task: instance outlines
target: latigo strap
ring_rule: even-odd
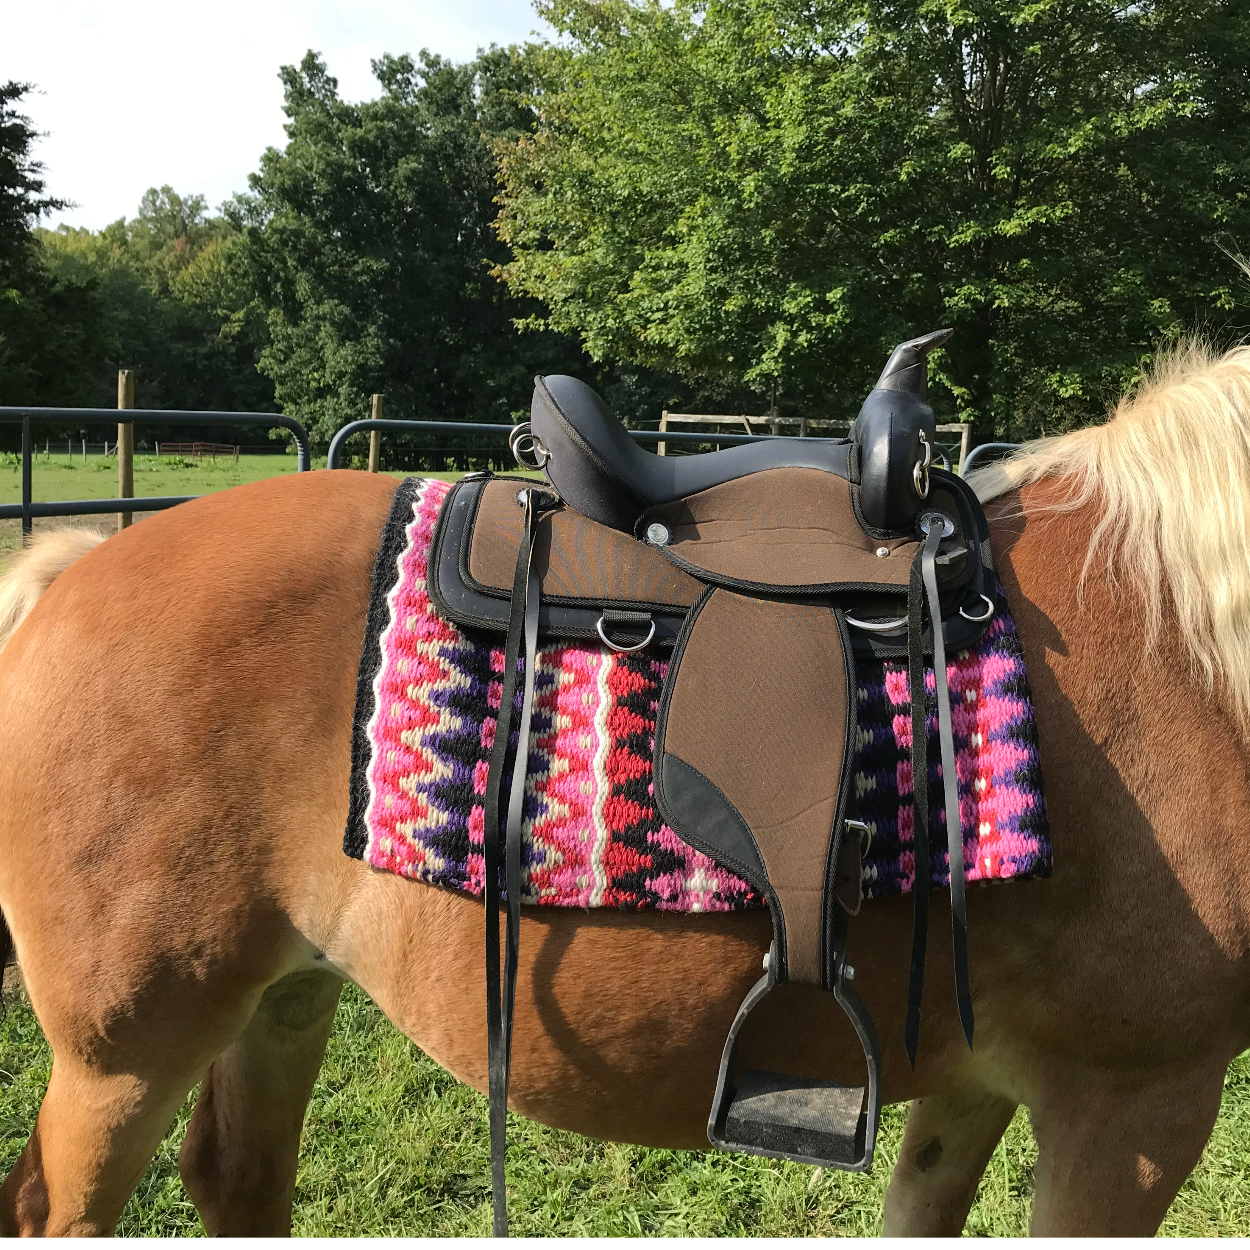
[[[492,1170],[493,1230],[495,1237],[508,1235],[505,1174],[506,1119],[519,944],[521,880],[521,830],[535,679],[540,589],[532,558],[539,521],[556,502],[544,491],[527,488],[517,494],[524,511],[524,528],[515,570],[500,703],[486,785],[483,827],[488,1057],[488,1088]],[[499,943],[499,800],[516,694],[518,661],[523,656],[524,668],[523,691],[505,834],[507,921],[504,968],[501,986]]]
[[[957,1003],[961,1023],[968,1045],[972,1046],[974,1021],[969,982],[962,829],[958,797],[954,741],[942,620],[936,576],[936,554],[948,521],[939,512],[923,515],[919,523],[926,536],[914,559],[909,587],[908,652],[912,718],[912,762],[915,870],[913,938],[904,1044],[913,1069],[916,1063],[927,943],[928,899],[930,884],[928,763],[927,746],[927,695],[924,681],[925,663],[921,640],[925,607],[932,626],[934,667],[950,876],[953,953]]]

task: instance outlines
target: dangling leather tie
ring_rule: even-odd
[[[936,577],[936,556],[946,522],[939,514],[934,514],[913,564],[909,587],[908,638],[909,682],[912,701],[912,758],[914,818],[914,925],[904,1046],[914,1070],[917,1050],[926,953],[930,868],[928,815],[927,698],[922,638],[923,610],[926,603],[933,636],[933,653],[950,877],[954,972],[959,1017],[968,1045],[972,1047],[974,1022],[969,983],[962,830],[941,610]]]
[[[928,828],[929,820],[927,740],[927,699],[922,631],[923,624],[924,587],[921,560],[922,548],[913,561],[910,576],[908,598],[908,658],[911,707],[911,749],[914,831],[913,932],[905,1032],[905,1049],[914,1071],[918,1044],[920,1014],[926,958],[930,872]],[[934,530],[926,539],[924,546],[940,541],[940,531]]]
[[[483,835],[486,917],[486,965],[489,1116],[492,1176],[493,1234],[500,1238],[508,1235],[505,1175],[507,1103],[518,956],[521,883],[521,829],[534,689],[540,598],[539,580],[531,562],[539,520],[553,501],[544,492],[527,488],[519,493],[526,514],[514,578],[500,702],[486,784]],[[499,800],[516,694],[518,659],[524,657],[523,690],[504,841],[507,907],[505,958],[501,984],[499,945]]]

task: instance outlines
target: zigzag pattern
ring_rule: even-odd
[[[650,776],[655,724],[668,658],[658,651],[625,656],[577,642],[544,648],[539,655],[523,821],[523,901],[542,905],[714,912],[761,907],[762,896],[723,866],[683,843],[658,815]],[[383,542],[383,551],[402,548],[391,570],[380,567],[374,583],[390,587],[371,607],[370,631],[380,633],[380,661],[366,689],[373,695],[363,754],[354,761],[354,791],[364,779],[365,836],[344,846],[378,869],[476,895],[483,893],[483,796],[501,695],[503,648],[499,640],[470,635],[438,617],[425,590],[433,527],[450,486],[438,481],[415,482],[402,544]],[[949,666],[967,873],[970,881],[1049,875],[1051,861],[1033,713],[1018,637],[1000,589],[995,622],[976,648],[956,654]],[[863,868],[866,897],[904,893],[914,888],[908,680],[905,662],[859,663],[858,731],[851,812],[874,831]],[[932,811],[934,887],[948,883],[943,808]],[[930,709],[930,793],[941,800],[935,706]],[[511,764],[507,765],[501,811],[506,810]]]

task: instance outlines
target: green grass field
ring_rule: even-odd
[[[363,994],[351,987],[344,993],[329,1051],[310,1103],[303,1141],[296,1199],[295,1232],[307,1235],[487,1235],[490,1229],[486,1100],[449,1077],[392,1027]],[[879,1232],[881,1197],[902,1137],[903,1108],[886,1112],[876,1165],[870,1176],[852,1176],[740,1156],[654,1150],[599,1143],[512,1117],[509,1166],[512,1218],[515,1232],[570,1235],[864,1235]],[[1201,1163],[1175,1202],[1164,1229],[1177,1236],[1250,1234],[1250,1053],[1230,1068],[1219,1122]],[[8,1011],[0,1026],[0,1164],[6,1172],[30,1133],[50,1068],[51,1056],[21,990],[7,995]],[[1018,1235],[1027,1231],[1035,1152],[1027,1117],[1020,1112],[987,1171],[967,1231],[984,1235]],[[203,1231],[177,1176],[176,1155],[195,1098],[191,1095],[125,1212],[119,1231],[133,1235],[197,1235]],[[135,472],[136,494],[194,494],[295,470],[294,457],[256,456],[186,467],[139,456]],[[36,499],[102,498],[116,493],[116,462],[95,457],[85,465],[56,457],[35,467]],[[20,499],[19,472],[0,461],[0,503]],[[0,522],[0,550],[19,544],[18,522]],[[112,517],[91,522],[112,529]]]
[[[310,1102],[301,1151],[293,1229],[301,1235],[489,1235],[488,1148],[485,1099],[447,1075],[392,1027],[364,995],[350,986],[344,993],[326,1059]],[[742,1156],[659,1150],[601,1143],[510,1116],[509,1187],[513,1231],[530,1235],[857,1236],[879,1234],[881,1195],[897,1155],[904,1109],[889,1108],[872,1175],[854,1176]],[[1230,1069],[1219,1122],[1201,1163],[1178,1197],[1163,1230],[1171,1235],[1243,1235],[1250,1230],[1250,1190],[1246,1146],[1250,1136],[1250,1055]],[[7,1171],[31,1130],[52,1059],[23,994],[8,994],[8,1014],[0,1025],[0,1163]],[[987,1170],[966,1231],[978,1235],[1022,1235],[1027,1231],[1035,1153],[1026,1115],[1020,1112]],[[176,1156],[194,1101],[193,1095],[182,1109],[125,1211],[118,1231],[131,1235],[202,1235],[202,1227],[177,1175]]]
[[[230,459],[195,461],[136,455],[134,469],[135,496],[186,495],[208,493],[264,478],[297,472],[295,455],[243,455],[237,463]],[[93,454],[87,461],[55,452],[50,457],[38,456],[32,470],[33,499],[46,502],[117,497],[118,489],[117,460]],[[18,503],[21,499],[20,466],[12,456],[0,458],[0,503]],[[116,524],[114,516],[97,516],[76,521],[64,518],[36,521],[35,528],[78,523],[112,531]],[[0,552],[16,549],[20,541],[20,521],[0,521]],[[325,467],[323,458],[314,466]]]

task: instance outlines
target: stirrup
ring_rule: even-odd
[[[817,1079],[753,1069],[735,1073],[738,1034],[750,1013],[776,985],[777,950],[774,942],[765,961],[765,975],[750,989],[734,1020],[724,1047],[708,1128],[709,1141],[717,1148],[849,1171],[867,1171],[872,1164],[881,1111],[880,1050],[875,1028],[865,1005],[849,983],[853,974],[840,951],[832,992],[852,1024],[863,1048],[867,1067],[867,1087],[854,1087]]]

